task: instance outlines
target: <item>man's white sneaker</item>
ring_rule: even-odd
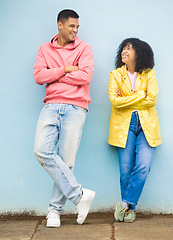
[[[91,205],[95,196],[95,192],[87,189],[82,189],[83,193],[83,195],[80,201],[77,205],[75,212],[77,215],[78,213],[77,222],[77,223],[81,225],[85,220],[87,216]]]
[[[46,218],[47,218],[47,227],[60,227],[61,223],[60,222],[60,215],[57,213],[53,212],[49,212],[49,213]]]

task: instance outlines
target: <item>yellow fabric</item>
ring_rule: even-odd
[[[128,77],[127,72],[126,65],[123,65],[122,67],[112,71],[110,74],[109,84],[108,88],[109,96],[112,107],[110,122],[108,144],[120,147],[125,148],[126,144],[129,127],[132,113],[134,109],[138,111],[139,116],[141,125],[145,135],[148,142],[151,147],[155,147],[162,143],[161,139],[159,123],[157,113],[155,107],[158,90],[157,79],[156,81],[155,71],[151,69],[147,72],[143,72],[137,76],[135,87],[135,93],[133,93],[130,81]],[[122,94],[122,98],[117,96],[116,89],[120,90]],[[147,96],[145,99],[145,92],[147,92]]]

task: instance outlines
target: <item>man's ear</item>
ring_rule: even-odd
[[[58,21],[57,26],[59,30],[61,30],[63,25],[64,24],[60,21]]]

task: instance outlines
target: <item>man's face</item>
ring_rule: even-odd
[[[58,22],[59,36],[64,42],[68,44],[73,41],[75,40],[75,36],[77,35],[79,26],[79,20],[76,18],[69,18],[69,19],[62,22],[60,21]]]

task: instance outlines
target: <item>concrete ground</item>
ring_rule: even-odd
[[[76,222],[76,215],[67,215],[61,216],[61,227],[57,228],[46,228],[46,222],[45,217],[1,217],[0,220],[0,240],[47,240],[92,240],[156,240],[173,240],[173,215],[146,215],[138,213],[136,221],[133,223],[119,223],[114,221],[113,213],[92,213],[88,215],[88,216],[84,224],[79,226]]]

